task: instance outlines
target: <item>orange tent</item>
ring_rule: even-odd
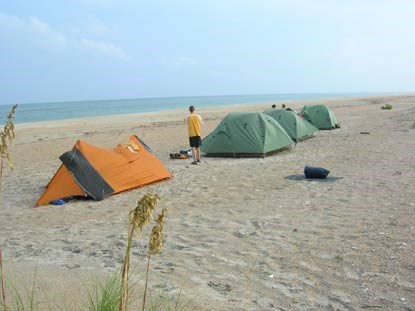
[[[96,200],[101,200],[110,195],[173,177],[156,156],[152,153],[150,148],[136,136],[131,136],[127,143],[119,145],[111,150],[105,150],[88,144],[81,140],[78,140],[72,150],[67,152],[60,156],[62,164],[47,186],[45,190],[34,206],[45,205],[54,200],[80,196],[88,196]]]

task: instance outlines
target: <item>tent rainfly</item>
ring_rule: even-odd
[[[302,110],[301,113],[305,119],[321,130],[328,130],[341,127],[331,109],[325,105],[305,105]]]
[[[295,111],[287,109],[268,109],[263,112],[276,120],[284,129],[287,133],[293,140],[297,142],[303,140],[312,136],[314,132],[319,131],[316,127],[306,120],[298,115]]]
[[[293,141],[280,125],[272,118],[260,112],[234,112],[227,115],[216,128],[216,129],[203,139],[201,149],[207,156],[238,157],[264,157],[270,154],[274,153],[291,145]]]
[[[77,197],[89,197],[95,200],[101,200],[111,195],[124,191],[173,177],[156,156],[152,153],[150,148],[136,136],[131,136],[128,142],[121,144],[110,150],[102,149],[91,145],[81,140],[78,140],[72,150],[64,153],[60,157],[62,164],[47,186],[44,192],[34,206],[45,205],[55,200]]]

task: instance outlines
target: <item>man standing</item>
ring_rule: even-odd
[[[188,127],[188,131],[190,147],[192,148],[193,162],[190,163],[196,165],[196,164],[200,163],[200,156],[201,134],[201,129],[202,117],[195,113],[195,107],[190,105],[189,110],[190,114],[186,116],[185,121]]]

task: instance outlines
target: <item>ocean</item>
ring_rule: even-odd
[[[97,100],[65,102],[33,103],[19,104],[17,108],[14,123],[22,123],[57,120],[108,115],[164,111],[162,110],[180,109],[187,110],[188,106],[193,105],[199,108],[208,107],[266,103],[286,101],[326,99],[329,98],[339,98],[372,95],[363,93],[302,93],[290,94],[285,94],[245,95],[201,96],[177,97],[147,98],[108,100]],[[6,117],[12,106],[13,105],[0,105],[0,121],[4,124]]]

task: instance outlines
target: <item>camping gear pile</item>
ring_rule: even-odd
[[[191,150],[181,150],[177,153],[169,153],[170,159],[187,159],[191,157],[192,155]]]
[[[305,105],[300,114],[289,108],[275,109],[268,109],[263,112],[233,112],[228,114],[213,131],[202,140],[201,150],[206,156],[219,157],[264,157],[287,148],[293,144],[308,138],[312,137],[315,132],[324,129],[334,129],[340,127],[333,112],[326,105]]]

